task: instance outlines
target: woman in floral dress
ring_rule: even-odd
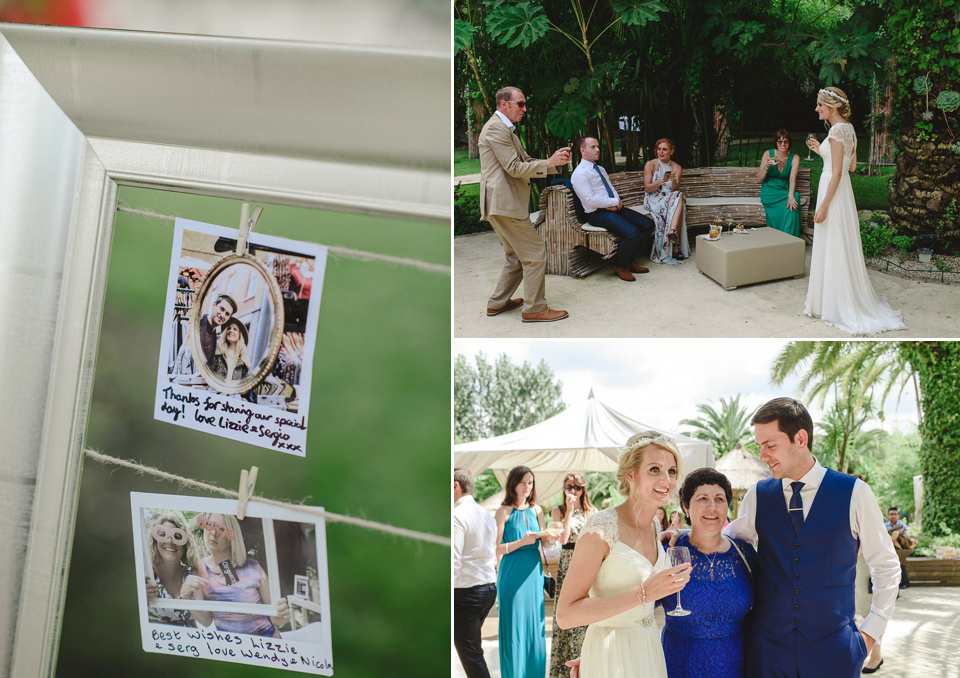
[[[657,141],[655,147],[657,158],[648,161],[644,167],[644,186],[645,194],[644,205],[654,220],[655,224],[651,261],[666,264],[680,264],[689,254],[689,244],[687,238],[684,197],[679,188],[683,168],[671,159],[675,148],[672,140],[664,138]]]
[[[557,577],[557,599],[561,590],[566,573],[573,556],[573,550],[583,524],[596,510],[590,501],[583,476],[578,473],[568,473],[563,482],[564,503],[552,510],[551,521],[563,523],[563,530],[558,541],[562,544],[559,561]],[[565,662],[578,657],[586,629],[586,625],[569,629],[560,629],[556,622],[556,611],[554,610],[553,630],[550,669],[550,678],[567,678],[570,669],[565,666]]]

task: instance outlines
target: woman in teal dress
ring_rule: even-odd
[[[799,205],[799,194],[796,190],[796,181],[799,168],[799,156],[789,151],[790,141],[788,132],[784,129],[779,129],[776,136],[776,148],[765,153],[757,173],[757,180],[761,182],[761,201],[766,213],[766,225],[797,237],[801,237],[801,215]]]
[[[534,475],[526,466],[518,466],[510,471],[506,484],[505,498],[495,517],[497,526],[497,556],[499,560],[497,584],[499,623],[499,648],[500,670],[502,678],[544,678],[546,671],[545,617],[543,578],[539,541],[554,541],[545,534],[542,510],[535,502],[536,498]]]

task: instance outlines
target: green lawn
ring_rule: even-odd
[[[869,156],[869,147],[864,144],[857,147],[859,165],[857,174],[850,176],[857,205],[860,209],[883,210],[889,209],[888,183],[894,172],[894,167],[882,167],[876,176],[867,176],[865,166]],[[769,142],[730,146],[731,159],[725,165],[755,166],[759,164],[760,153],[771,147]],[[792,150],[800,156],[802,168],[807,167],[811,168],[811,182],[814,201],[822,170],[822,163],[818,155],[810,153],[812,159],[807,160],[807,151],[802,139],[793,141]]]
[[[454,176],[459,176],[472,174],[476,174],[480,172],[480,163],[479,159],[472,159],[468,158],[468,150],[454,150]]]
[[[461,195],[465,198],[469,197],[478,198],[479,196],[479,191],[480,183],[473,183],[471,184],[461,184],[460,187],[461,191]]]

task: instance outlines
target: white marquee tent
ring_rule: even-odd
[[[646,430],[658,431],[674,438],[683,456],[683,469],[686,474],[695,468],[715,466],[713,447],[710,443],[654,427],[622,414],[598,401],[591,390],[586,400],[569,408],[549,419],[527,428],[495,437],[454,446],[454,462],[456,467],[465,467],[475,475],[491,468],[502,485],[510,469],[520,465],[528,466],[535,473],[538,498],[542,500],[559,491],[565,474],[572,471],[615,471],[622,447],[633,434]]]

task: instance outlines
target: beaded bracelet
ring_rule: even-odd
[[[638,585],[637,597],[643,607],[646,603],[646,599],[645,590],[643,584]]]

